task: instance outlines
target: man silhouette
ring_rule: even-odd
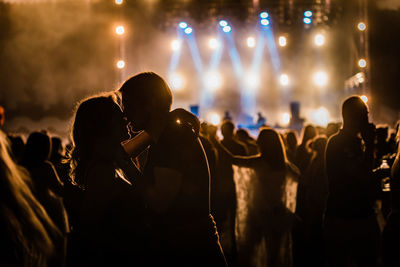
[[[357,96],[352,96],[345,100],[342,107],[343,128],[329,139],[326,150],[326,166],[329,185],[329,193],[325,221],[325,236],[327,244],[327,253],[329,266],[376,266],[379,230],[373,208],[379,188],[379,184],[373,176],[373,157],[375,134],[375,126],[368,122],[368,106]]]

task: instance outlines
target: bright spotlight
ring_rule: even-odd
[[[288,126],[290,122],[291,119],[291,115],[289,113],[285,112],[286,113],[282,113],[280,117],[280,125],[283,126]]]
[[[213,38],[210,38],[208,44],[211,49],[217,49],[219,47],[219,43],[217,39]]]
[[[367,103],[368,101],[368,97],[364,95],[360,96],[360,97],[364,103]]]
[[[312,112],[310,118],[313,123],[317,125],[325,127],[330,121],[330,117],[329,112],[326,108],[322,107],[320,107]]]
[[[117,26],[115,30],[116,34],[121,35],[123,35],[125,31],[123,26],[119,25],[121,26]]]
[[[219,116],[217,113],[210,113],[208,117],[208,119],[211,123],[212,125],[216,126],[220,124],[221,120],[220,114]]]
[[[181,29],[184,29],[188,27],[187,23],[185,22],[181,22],[178,24]]]
[[[250,47],[254,47],[256,43],[255,38],[253,37],[248,37],[247,40],[247,46]]]
[[[180,49],[181,47],[181,43],[177,40],[173,40],[171,43],[171,47],[173,51],[176,51]]]
[[[363,31],[367,30],[366,29],[366,24],[363,22],[359,22],[357,26],[358,30]]]
[[[185,28],[184,32],[188,35],[190,35],[193,31],[194,30],[190,27],[186,27],[188,28]]]
[[[261,19],[265,19],[269,17],[269,14],[266,12],[262,12],[261,11],[260,16]]]
[[[365,59],[360,59],[358,62],[359,67],[364,68],[367,66],[367,63]]]
[[[278,41],[280,46],[283,47],[285,47],[287,44],[287,38],[283,36],[280,36]]]
[[[312,20],[311,19],[306,17],[307,18],[303,18],[303,22],[308,25],[309,24],[311,24]]]
[[[178,74],[174,73],[176,74],[172,74],[169,78],[169,82],[172,90],[178,91],[181,90],[184,86],[184,81],[182,77]]]
[[[260,80],[259,75],[257,75],[253,73],[250,73],[246,75],[245,78],[244,83],[245,81],[245,87],[250,90],[254,90],[255,89],[259,86],[260,82]]]
[[[315,34],[314,41],[314,42],[316,46],[320,46],[324,45],[325,41],[325,37],[321,34],[317,34],[316,36]]]
[[[289,85],[289,78],[287,74],[281,74],[280,77],[280,83],[282,86],[286,86]]]
[[[270,23],[271,22],[267,19],[261,19],[260,23],[264,26],[268,26]]]
[[[228,22],[225,20],[221,20],[219,23],[220,26],[223,27],[228,26]]]
[[[222,84],[222,79],[219,73],[218,72],[210,71],[205,74],[203,80],[205,87],[209,89],[215,89],[219,88]]]
[[[317,86],[322,87],[326,85],[328,81],[328,77],[326,73],[322,71],[319,71],[315,73],[313,77],[314,82]]]
[[[115,4],[120,5],[123,3],[123,0],[115,0]]]
[[[116,65],[118,67],[116,68],[123,69],[125,66],[125,61],[123,60],[119,60]]]
[[[231,28],[228,24],[227,26],[224,26],[223,29],[224,32],[227,33],[231,32]]]
[[[304,16],[308,18],[312,17],[313,14],[312,11],[309,10],[304,12]]]

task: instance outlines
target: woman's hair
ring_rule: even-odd
[[[122,129],[117,129],[118,127],[116,119],[120,117],[121,121],[123,115],[121,110],[116,101],[114,94],[104,94],[85,99],[79,103],[75,113],[75,117],[71,132],[73,147],[69,154],[69,160],[71,168],[71,179],[77,184],[82,187],[86,187],[85,173],[90,163],[97,159],[109,159],[113,157],[115,149],[120,141],[117,135]]]
[[[288,131],[285,136],[286,142],[288,149],[292,150],[296,150],[297,146],[298,146],[298,142],[296,132],[292,131]]]
[[[262,127],[257,140],[257,141],[262,157],[264,158],[272,169],[281,169],[285,168],[287,159],[284,145],[281,137],[279,133],[275,130],[271,128],[267,127]]]
[[[307,125],[304,129],[303,131],[303,135],[301,144],[306,145],[308,141],[314,138],[317,134],[316,128],[315,127],[311,125]]]
[[[9,145],[4,133],[0,130],[0,220],[4,223],[12,248],[21,262],[23,266],[44,266],[54,252],[53,238],[61,234],[48,215],[42,206],[34,196],[30,188],[30,179],[27,171],[15,163],[12,159],[9,153]],[[0,238],[7,240],[4,235]]]

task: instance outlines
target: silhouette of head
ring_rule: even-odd
[[[359,96],[351,96],[344,101],[342,107],[343,126],[346,128],[353,129],[359,132],[368,122],[368,108],[366,104],[362,100]]]
[[[251,138],[247,130],[242,128],[241,128],[236,131],[236,136],[238,139],[239,140],[245,142],[249,140],[250,138],[251,140]]]
[[[329,122],[326,128],[326,134],[328,138],[334,134],[338,132],[340,127],[338,123],[331,122],[330,124]]]
[[[233,122],[229,120],[226,120],[222,123],[221,128],[221,132],[225,140],[226,139],[232,139],[234,135],[234,132],[235,126]]]
[[[133,129],[137,131],[145,129],[153,114],[157,114],[159,112],[167,112],[170,110],[172,102],[172,96],[170,88],[164,79],[156,73],[150,72],[144,72],[129,78],[122,86],[119,90],[122,96],[122,103],[125,115],[132,124]]]
[[[295,132],[293,131],[288,131],[290,132],[286,133],[286,143],[288,147],[288,149],[292,150],[292,151],[296,150],[298,143],[297,137]]]
[[[317,152],[319,156],[323,156],[324,154],[325,149],[327,142],[327,138],[324,136],[323,135],[316,137],[312,142],[311,146],[312,150],[313,150]]]
[[[278,169],[283,168],[285,165],[286,159],[286,155],[283,142],[281,136],[277,131],[273,129],[268,127],[261,128],[261,130],[257,139],[257,144],[259,147],[262,157],[266,159],[270,166],[270,167]]]
[[[21,136],[15,135],[9,135],[8,137],[10,141],[11,145],[11,149],[14,160],[18,163],[22,163],[21,162],[23,158],[25,148],[25,144]]]
[[[308,141],[312,139],[316,136],[317,132],[315,127],[311,125],[307,125],[304,129],[303,132],[302,144],[306,144]]]
[[[23,161],[25,166],[31,166],[39,163],[49,159],[51,150],[51,140],[49,136],[46,132],[43,131],[39,132],[32,132],[28,138],[25,146],[24,157]]]
[[[389,134],[389,130],[387,126],[380,126],[382,127],[377,127],[376,132],[376,138],[379,143],[384,142],[388,139]]]

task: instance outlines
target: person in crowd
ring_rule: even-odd
[[[395,160],[391,168],[390,184],[391,190],[391,211],[389,215],[388,219],[383,232],[383,258],[384,266],[392,267],[396,266],[400,266],[400,257],[398,252],[400,248],[400,145],[398,144]],[[397,135],[397,141],[400,137],[400,133],[398,130]]]
[[[241,142],[246,145],[248,155],[255,155],[259,153],[258,148],[258,147],[255,140],[250,136],[248,131],[245,129],[241,128],[237,130],[235,136],[238,141]]]
[[[44,207],[52,220],[61,232],[64,238],[64,242],[56,247],[59,250],[66,251],[67,241],[67,236],[69,232],[69,228],[68,217],[63,202],[62,198],[64,194],[63,189],[63,184],[60,180],[54,167],[50,161],[48,161],[51,149],[51,140],[49,136],[46,132],[32,132],[29,136],[26,144],[22,164],[29,172],[32,179],[32,190],[37,198]],[[65,255],[65,252],[59,255]]]
[[[163,78],[151,72],[137,74],[127,80],[120,89],[124,111],[136,132],[142,130],[148,125],[148,120],[159,121],[160,124],[166,123],[159,139],[150,146],[149,155],[144,171],[146,182],[147,202],[152,212],[150,218],[151,232],[149,237],[151,245],[152,257],[151,265],[193,266],[226,266],[225,258],[219,242],[218,233],[213,218],[210,213],[210,172],[204,148],[199,138],[200,124],[197,118],[193,114],[181,109],[170,112],[169,119],[164,119],[159,115],[169,112],[172,101],[171,91]]]
[[[219,153],[218,156],[218,179],[215,183],[215,218],[221,234],[222,243],[229,263],[232,264],[237,260],[237,249],[235,232],[236,226],[237,199],[236,188],[233,169],[230,159],[223,154]],[[243,156],[247,155],[247,150],[245,144],[242,143],[235,139],[235,126],[232,121],[224,121],[221,126],[221,131],[223,138],[221,142],[233,155],[239,155]]]
[[[214,134],[213,141],[223,155],[224,154],[229,159],[231,163],[242,167],[248,167],[255,171],[257,179],[254,189],[254,201],[253,210],[250,215],[255,217],[255,225],[251,226],[251,231],[247,237],[247,245],[243,247],[240,252],[241,258],[240,263],[249,264],[254,245],[261,241],[264,236],[266,241],[267,257],[267,266],[291,266],[292,260],[290,237],[291,228],[294,221],[294,215],[286,208],[286,196],[285,187],[287,179],[297,179],[300,173],[296,166],[291,163],[287,160],[283,142],[278,132],[271,128],[264,127],[260,131],[257,142],[261,154],[253,156],[235,156],[221,143],[217,139]]]
[[[298,167],[302,174],[303,174],[308,167],[310,162],[311,156],[311,152],[309,148],[309,142],[316,136],[317,132],[315,127],[311,125],[307,125],[303,130],[303,135],[301,144],[298,147],[296,153],[294,164]]]
[[[383,126],[381,126],[377,127],[376,132],[375,154],[376,159],[375,164],[376,162],[375,166],[376,168],[378,163],[378,167],[380,164],[382,159],[392,153],[389,142],[388,141],[389,133],[389,129],[387,125]]]
[[[147,264],[149,254],[146,234],[150,231],[146,228],[146,216],[145,212],[143,179],[141,174],[132,163],[129,157],[135,157],[149,145],[154,135],[150,135],[148,131],[138,135],[131,140],[128,131],[127,122],[118,103],[116,95],[112,94],[92,97],[81,102],[76,111],[72,132],[73,148],[70,155],[71,173],[74,183],[82,189],[81,195],[71,207],[79,210],[72,211],[76,216],[71,240],[72,242],[71,253],[69,261],[72,266],[91,265],[109,266],[117,262],[127,265],[137,264],[142,266]]]
[[[326,135],[328,139],[333,135],[337,133],[338,132],[340,128],[340,124],[335,122],[332,122],[328,123],[328,124],[326,128]]]
[[[368,122],[368,106],[357,96],[351,96],[344,101],[342,106],[343,128],[329,139],[326,150],[326,167],[329,184],[329,193],[325,218],[324,232],[327,248],[327,257],[329,266],[376,266],[378,257],[379,229],[374,211],[374,205],[380,190],[380,182],[373,176],[375,125]]]
[[[323,217],[325,212],[328,193],[328,181],[326,176],[325,163],[325,150],[327,142],[327,138],[321,135],[314,138],[310,144],[313,154],[308,168],[304,177],[307,178],[303,181],[304,191],[304,206],[307,207],[304,211],[301,223],[300,224],[301,233],[297,232],[298,235],[302,235],[300,241],[298,236],[295,252],[302,255],[296,254],[296,266],[324,266],[326,265],[323,234]]]
[[[69,177],[69,165],[66,160],[62,139],[56,136],[52,136],[51,139],[52,148],[51,150],[50,157],[49,161],[52,163],[56,170],[59,177],[63,184],[64,184],[68,181]]]
[[[9,153],[10,149],[5,135],[0,129],[0,237],[0,266],[64,266],[64,251],[58,250],[64,239],[62,234],[33,193],[31,187],[32,182],[27,171],[16,164]]]
[[[298,143],[297,138],[296,132],[294,131],[289,131],[285,134],[286,146],[286,153],[287,157],[290,162],[295,162],[295,158],[297,150]]]

